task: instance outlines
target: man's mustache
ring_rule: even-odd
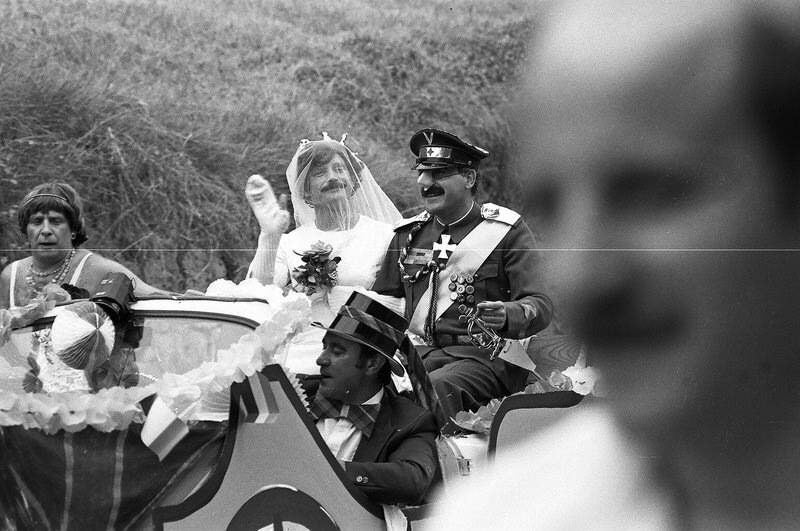
[[[346,187],[345,183],[337,179],[330,179],[321,189],[322,192],[326,192],[332,190],[344,188]]]
[[[421,190],[422,197],[431,197],[440,195],[444,194],[444,189],[437,184],[434,184],[429,187]]]

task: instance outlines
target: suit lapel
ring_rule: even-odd
[[[389,397],[389,390],[387,389],[381,402],[381,408],[375,423],[371,437],[362,437],[361,441],[352,460],[359,462],[378,462],[378,458],[394,432],[394,427],[391,422],[393,416],[392,403]]]

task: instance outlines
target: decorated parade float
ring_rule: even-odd
[[[349,482],[306,413],[306,398],[295,377],[282,366],[287,343],[309,325],[308,297],[249,280],[237,285],[223,280],[211,285],[206,295],[147,298],[132,302],[125,286],[111,281],[95,297],[63,304],[39,316],[30,315],[24,326],[5,326],[0,347],[0,521],[4,527],[28,529],[257,529],[290,521],[310,529],[384,529],[383,511]],[[551,370],[548,389],[536,389],[456,419],[471,434],[442,438],[439,445],[444,486],[465,479],[476,466],[484,466],[504,439],[510,442],[532,429],[529,419],[506,424],[518,427],[500,430],[501,419],[512,419],[513,410],[554,409],[576,405],[582,397],[568,388],[587,379],[586,372],[561,379],[564,373]],[[404,508],[412,527],[425,518],[425,507]]]

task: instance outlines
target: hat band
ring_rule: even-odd
[[[391,357],[398,348],[400,344],[391,338],[376,332],[373,328],[366,324],[347,315],[339,314],[327,330],[347,337],[351,337],[358,342],[365,343],[379,351],[382,354]]]
[[[417,164],[440,164],[470,166],[476,166],[478,161],[472,157],[458,149],[438,146],[425,146],[419,149],[417,160]]]
[[[390,325],[355,307],[351,306],[342,306],[339,311],[338,316],[346,316],[351,319],[361,323],[382,336],[386,337],[396,345],[399,345],[402,341],[404,333],[396,329]]]
[[[385,325],[387,325],[396,331],[393,332],[389,331],[388,334],[402,334],[408,327],[408,323],[406,319],[370,297],[354,292],[354,295],[346,302],[345,306],[352,310],[356,310],[356,313],[351,312],[351,316],[357,314],[362,321],[373,323],[376,328],[380,328]]]
[[[421,148],[418,155],[419,158],[431,158],[450,159],[452,154],[452,148],[441,147],[427,146]]]

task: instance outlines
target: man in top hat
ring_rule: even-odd
[[[437,471],[438,461],[435,439],[438,432],[436,420],[430,412],[404,397],[399,396],[390,385],[390,372],[402,377],[405,368],[393,357],[403,341],[407,323],[404,318],[363,294],[354,291],[328,328],[317,322],[312,325],[328,330],[323,338],[323,350],[317,360],[320,370],[319,386],[310,411],[323,438],[332,452],[343,466],[349,479],[375,502],[386,504],[419,504],[429,489]]]
[[[453,417],[461,410],[475,410],[493,398],[504,396],[522,389],[529,373],[523,368],[506,362],[498,356],[509,339],[520,339],[534,335],[549,324],[553,307],[548,297],[538,292],[535,274],[538,268],[532,233],[517,212],[491,203],[480,205],[475,201],[479,162],[489,155],[486,150],[468,143],[448,132],[427,128],[412,135],[410,146],[416,158],[417,181],[425,211],[399,224],[373,288],[379,294],[406,298],[406,315],[410,322],[409,331],[418,337],[418,349],[446,415]]]

